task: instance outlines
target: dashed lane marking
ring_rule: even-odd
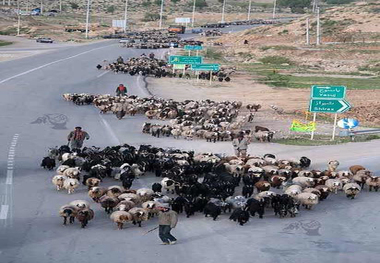
[[[108,71],[106,71],[102,73],[95,78],[99,78],[108,73],[110,72]]]
[[[9,207],[8,205],[1,205],[0,217],[0,221],[2,218],[3,220],[7,219]]]

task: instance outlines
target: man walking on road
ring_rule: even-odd
[[[83,141],[86,139],[88,140],[90,137],[88,133],[84,131],[82,131],[82,128],[78,126],[79,127],[75,127],[75,130],[70,132],[70,133],[68,136],[68,140],[71,145],[71,150],[78,149],[80,150],[81,149],[83,145]]]
[[[169,244],[172,245],[176,243],[177,239],[173,236],[170,234],[171,229],[175,228],[178,221],[178,216],[176,212],[172,210],[166,205],[163,204],[158,207],[160,211],[158,216],[159,228],[159,236],[165,246]]]
[[[127,94],[126,95],[127,91],[127,88],[122,84],[121,84],[117,87],[116,92],[116,96],[126,96]]]
[[[233,139],[232,143],[235,151],[235,155],[238,157],[246,158],[248,146],[249,143],[247,139],[247,138],[244,137],[244,133],[242,132],[240,132],[237,138]]]

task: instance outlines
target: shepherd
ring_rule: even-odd
[[[87,139],[87,141],[90,137],[88,133],[84,131],[82,131],[82,128],[78,126],[77,126],[73,132],[72,130],[68,136],[68,141],[71,145],[71,150],[78,149],[80,150],[82,148],[84,140]]]
[[[116,96],[126,96],[127,94],[126,95],[127,91],[127,88],[122,84],[121,84],[117,87],[116,92]]]
[[[171,245],[175,244],[177,240],[170,232],[172,229],[176,227],[178,220],[178,215],[175,211],[171,210],[170,209],[167,204],[162,204],[158,207],[159,213],[158,217],[159,227],[159,237],[162,241],[164,246],[165,245]]]
[[[238,157],[245,158],[247,154],[247,152],[249,141],[244,137],[244,133],[242,132],[240,132],[237,137],[232,142],[235,151],[235,155]]]

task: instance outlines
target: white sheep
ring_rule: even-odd
[[[92,187],[96,187],[99,186],[99,185],[101,181],[100,179],[92,177],[91,177],[87,179],[85,183],[86,185],[87,187],[88,185],[88,189],[89,191]]]
[[[255,166],[261,166],[265,165],[265,161],[263,159],[259,158],[253,158],[248,160],[247,159],[246,165]]]
[[[116,197],[116,198],[124,192],[125,190],[122,186],[114,185],[109,187],[108,187],[106,195],[112,197]]]
[[[80,209],[78,210],[83,209],[90,208],[90,206],[89,202],[88,202],[84,200],[75,200],[71,202],[70,201],[69,205],[77,207],[77,209]]]
[[[96,185],[96,187],[92,187],[88,192],[89,198],[90,196],[93,200],[93,201],[98,203],[100,198],[104,195],[106,194],[107,190],[106,188],[97,187]]]
[[[301,193],[302,193],[302,187],[299,185],[292,185],[288,187],[287,187],[285,191],[285,194],[290,195],[288,196],[294,197]]]
[[[128,212],[131,209],[136,206],[134,202],[127,200],[123,200],[118,203],[118,205],[114,208],[119,211],[124,211]]]
[[[66,176],[62,175],[55,175],[52,179],[52,183],[56,186],[56,190],[59,191],[64,187],[64,183],[67,178]]]
[[[259,200],[260,200],[267,197],[271,198],[277,195],[275,192],[269,191],[265,191],[258,193],[254,198],[254,199]]]
[[[380,177],[374,176],[368,176],[368,178],[366,180],[366,185],[368,185],[369,189],[369,191],[372,191],[372,188],[374,188],[376,192],[377,192],[380,186]]]
[[[67,166],[68,165],[60,165],[57,169],[56,171],[58,175],[63,175],[65,170],[71,167]]]
[[[130,201],[131,201],[137,205],[137,204],[141,204],[141,199],[139,195],[132,193],[125,193],[120,195],[119,194],[118,199],[121,201],[125,200]]]
[[[340,191],[342,188],[342,181],[339,179],[328,179],[327,181],[326,179],[325,185],[330,188],[329,189],[330,191],[335,193],[336,195],[339,189]]]
[[[78,179],[79,181],[80,177],[80,171],[78,167],[70,168],[72,167],[65,169],[63,173],[63,175],[67,176],[69,178]]]
[[[335,172],[339,165],[340,164],[339,161],[335,160],[332,160],[328,162],[328,171],[333,172]]]
[[[132,172],[135,177],[138,178],[141,176],[142,176],[146,173],[145,172],[141,170],[138,164],[133,164],[131,167]]]
[[[141,226],[141,222],[143,221],[147,221],[149,219],[149,215],[147,210],[145,209],[135,207],[128,211],[133,215],[133,224],[135,224],[137,223],[140,228]]]
[[[313,177],[313,173],[311,171],[307,170],[302,170],[298,172],[298,177]]]
[[[299,193],[295,198],[296,200],[300,202],[301,205],[305,206],[305,208],[309,210],[312,209],[313,206],[318,204],[319,201],[318,196],[312,193]]]
[[[76,179],[71,178],[67,178],[64,182],[64,187],[68,192],[68,194],[72,194],[76,188],[78,188],[80,184],[78,180]]]
[[[315,188],[306,188],[302,191],[305,193],[312,193],[316,195],[320,198],[321,194],[321,191]]]
[[[155,197],[153,200],[159,203],[169,203],[171,202],[171,198],[165,195],[163,195],[159,197]]]
[[[314,179],[309,177],[297,177],[293,178],[292,182],[295,184],[299,185],[303,188],[312,187],[314,184]]]
[[[356,183],[348,183],[343,186],[343,190],[348,198],[354,199],[358,194],[361,190],[361,187]]]
[[[171,191],[174,195],[175,185],[175,181],[166,177],[161,180],[161,184],[163,187],[167,192]]]
[[[114,211],[110,216],[111,220],[112,220],[116,223],[119,230],[123,229],[123,227],[124,223],[128,222],[132,222],[133,220],[133,216],[131,213],[124,211]]]
[[[136,194],[140,196],[142,202],[144,202],[150,200],[152,199],[150,198],[154,195],[154,191],[152,189],[146,188],[141,188],[136,191]]]
[[[149,218],[151,218],[158,214],[159,210],[156,208],[158,207],[163,204],[155,201],[147,201],[142,204],[142,208],[144,208],[149,214]]]
[[[338,178],[346,178],[351,179],[353,178],[353,174],[349,171],[348,170],[344,170],[342,171],[338,171]]]

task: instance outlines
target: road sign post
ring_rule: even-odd
[[[169,64],[188,64],[186,65],[200,64],[203,62],[203,58],[200,56],[169,56]]]
[[[319,113],[317,112],[326,113],[341,113],[345,112],[351,108],[351,106],[346,100],[342,99],[337,100],[335,99],[317,99],[311,98],[310,103],[309,111]]]
[[[330,86],[314,85],[313,87],[312,85],[311,98],[314,99],[344,99],[346,94],[346,87],[344,86]]]
[[[333,131],[332,138],[332,142],[335,138],[335,136],[337,121],[337,113],[335,113],[334,122]]]

